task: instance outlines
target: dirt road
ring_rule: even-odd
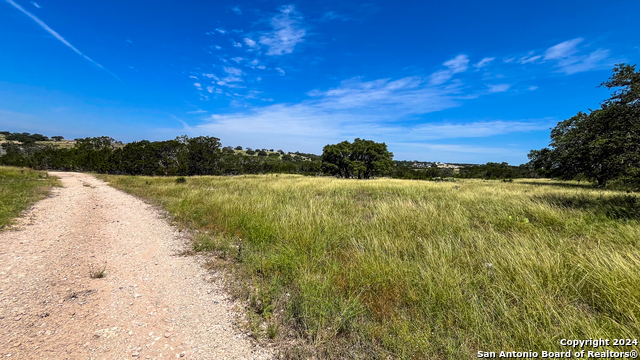
[[[185,246],[179,230],[171,227],[153,207],[131,196],[112,188],[90,175],[74,173],[51,173],[62,179],[64,187],[54,189],[50,197],[38,203],[21,218],[15,229],[0,232],[0,358],[20,359],[266,359],[272,357],[267,349],[254,346],[248,337],[235,327],[235,304],[228,299],[220,285],[192,258],[174,255]],[[106,264],[105,278],[90,278],[90,268],[99,269]]]

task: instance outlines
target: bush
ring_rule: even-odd
[[[181,176],[181,177],[176,178],[175,182],[178,184],[182,184],[186,183],[186,178]]]

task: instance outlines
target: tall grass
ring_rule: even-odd
[[[255,313],[267,323],[269,337],[300,337],[308,347],[292,347],[284,354],[289,357],[356,358],[413,358],[454,359],[475,358],[477,351],[568,351],[558,343],[561,339],[616,338],[637,338],[640,332],[640,202],[637,195],[597,190],[573,183],[554,183],[550,181],[516,181],[512,183],[472,180],[450,183],[421,182],[389,179],[364,181],[277,175],[230,177],[191,177],[186,184],[176,184],[174,178],[103,176],[111,185],[161,204],[179,220],[205,233],[196,240],[197,249],[243,249],[234,255],[254,289],[246,295]]]
[[[36,171],[24,168],[8,167],[0,166],[0,229],[4,228],[13,222],[13,220],[22,211],[37,201],[45,197],[49,192],[50,186],[59,186],[60,182],[57,178],[48,176],[46,172]]]

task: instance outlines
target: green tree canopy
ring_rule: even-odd
[[[529,165],[543,174],[568,179],[579,177],[584,177],[597,181],[598,186],[605,186],[610,180],[621,179],[628,183],[639,183],[640,167],[640,72],[636,72],[635,66],[620,64],[614,67],[612,77],[600,85],[609,88],[620,88],[612,94],[611,98],[602,102],[601,107],[588,113],[580,112],[569,119],[559,122],[551,132],[551,142],[548,148],[529,152]]]
[[[393,154],[389,152],[385,143],[377,143],[371,140],[367,140],[356,138],[353,143],[346,141],[332,145],[327,145],[323,148],[322,163],[322,169],[326,173],[341,177],[348,178],[355,177],[361,179],[368,179],[374,176],[388,175],[393,168]]]

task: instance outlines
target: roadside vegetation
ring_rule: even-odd
[[[111,185],[161,205],[181,224],[198,232],[194,239],[194,251],[207,251],[232,273],[229,283],[232,290],[249,304],[249,320],[257,337],[269,337],[285,343],[284,358],[386,358],[475,359],[478,351],[568,351],[559,344],[560,339],[636,338],[640,331],[640,202],[637,194],[598,189],[583,183],[525,179],[510,181],[459,180],[453,183],[386,179],[372,180],[352,180],[292,175],[262,175],[227,177],[196,176],[178,184],[175,177],[156,177],[99,175]],[[623,349],[604,346],[597,351]]]
[[[49,193],[51,186],[59,186],[60,182],[57,178],[48,176],[45,172],[21,168],[0,166],[0,231],[12,223],[14,218],[31,205],[43,198]]]

